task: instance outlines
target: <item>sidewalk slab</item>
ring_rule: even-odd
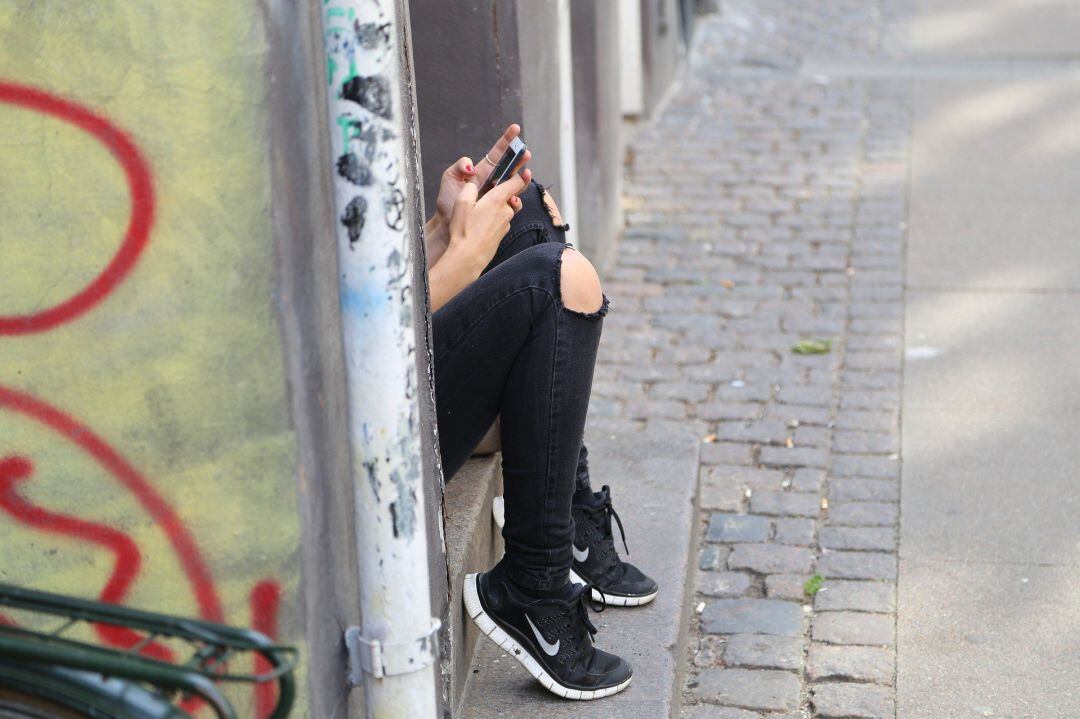
[[[921,54],[998,58],[1002,57],[1067,56],[1075,53],[1080,44],[1080,7],[1072,0],[947,0],[915,0],[916,13],[911,24],[911,45],[913,50]]]
[[[1080,494],[1077,490],[1080,447],[1076,441],[1076,418],[1080,402],[1080,295],[1012,293],[909,293],[907,345],[933,348],[937,356],[906,361],[903,426],[904,446],[901,557],[912,559],[947,559],[1075,565],[1080,541]]]
[[[1080,652],[1080,575],[1074,566],[1047,567],[1008,563],[965,563],[901,559],[898,666],[897,681],[898,717],[905,719],[1059,717],[1080,717],[1080,694],[1077,690],[1077,663]]]
[[[693,567],[690,555],[694,531],[695,504],[700,438],[690,430],[668,427],[618,435],[587,433],[593,488],[610,484],[617,509],[626,527],[631,560],[659,582],[661,591],[652,604],[635,608],[609,607],[590,618],[598,628],[597,646],[625,657],[635,669],[630,688],[613,697],[589,702],[562,700],[546,691],[517,662],[491,642],[482,640],[473,663],[462,711],[463,719],[489,719],[496,717],[603,719],[669,719],[677,709],[681,678],[677,677],[688,620],[688,574]]]
[[[1076,129],[1080,124],[1080,86],[1076,72],[1026,80],[922,81],[915,84],[914,97],[915,112],[911,175],[907,283],[918,288],[1080,289],[1080,243],[1075,241],[1075,229],[1080,220],[1080,206],[1075,201],[1075,189],[1080,182],[1080,147],[1076,140]]]

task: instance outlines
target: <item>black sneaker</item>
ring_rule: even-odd
[[[622,560],[618,555],[614,544],[611,522],[613,517],[619,527],[624,546],[627,551],[624,531],[619,517],[612,506],[609,486],[605,485],[600,492],[591,493],[591,497],[583,502],[575,501],[571,512],[576,524],[573,550],[574,558],[570,580],[592,586],[592,598],[610,605],[621,606],[637,606],[651,602],[658,593],[658,584],[631,564]]]
[[[467,575],[464,582],[464,602],[468,614],[485,634],[520,663],[548,690],[563,698],[583,700],[597,699],[618,693],[630,685],[632,670],[628,663],[619,657],[595,648],[591,642],[597,628],[588,619],[587,588],[569,583],[564,599],[535,599],[527,597],[509,582],[490,572]]]

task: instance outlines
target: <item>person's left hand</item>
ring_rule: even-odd
[[[480,187],[494,168],[487,160],[481,160],[479,166],[473,164],[472,159],[465,155],[444,171],[436,201],[436,211],[439,218],[447,227],[454,208],[454,204],[465,184],[470,183]],[[521,128],[516,124],[511,124],[491,148],[486,155],[498,161],[512,140],[520,134]],[[517,170],[531,159],[531,152],[526,150]]]

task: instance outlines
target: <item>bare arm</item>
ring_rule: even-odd
[[[457,198],[465,185],[470,183],[478,187],[485,181],[493,166],[488,158],[499,159],[512,140],[520,134],[521,128],[516,124],[510,124],[481,160],[475,167],[469,156],[463,156],[443,172],[435,204],[437,212],[425,223],[425,243],[428,270],[432,269],[446,251],[450,243],[450,220]],[[522,159],[522,165],[528,162],[532,154],[527,150]]]
[[[518,194],[524,190],[531,178],[531,171],[525,170],[488,192],[483,198],[477,199],[477,186],[471,183],[465,184],[455,201],[447,231],[448,241],[437,259],[429,261],[429,284],[431,291],[431,311],[437,311],[478,277],[494,256],[501,238],[509,231],[510,221],[522,205]]]
[[[424,237],[427,267],[430,271],[438,262],[445,252],[449,244],[449,228],[447,224],[437,212],[424,225]]]

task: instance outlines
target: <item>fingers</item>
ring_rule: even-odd
[[[531,178],[531,172],[527,170],[521,173],[513,175],[505,181],[490,190],[482,200],[486,201],[491,198],[490,202],[506,203],[510,198],[519,194],[528,186],[528,178]]]
[[[520,134],[521,130],[520,126],[516,123],[508,126],[500,138],[499,138],[486,155],[491,158],[496,162],[509,145],[512,140]]]
[[[477,186],[471,183],[465,183],[461,190],[455,199],[454,207],[450,219],[450,228],[451,234],[459,235],[464,232],[466,220],[470,209],[475,205],[477,196]]]
[[[450,167],[449,171],[459,179],[466,180],[476,174],[476,169],[471,159],[467,156],[463,156]]]
[[[520,174],[521,178],[523,181],[523,185],[522,190],[517,194],[521,194],[528,186],[532,179],[533,175],[531,169],[524,169]]]

